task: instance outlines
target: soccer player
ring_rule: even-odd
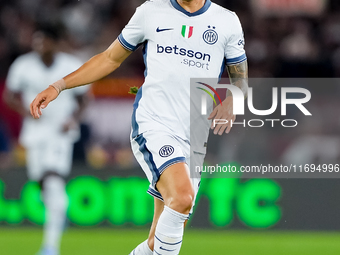
[[[86,98],[86,87],[79,88],[65,92],[47,111],[43,118],[35,121],[29,113],[29,104],[35,97],[37,92],[42,90],[46,85],[62,77],[81,66],[81,62],[71,55],[57,51],[57,43],[59,36],[59,28],[53,25],[43,25],[33,36],[32,45],[33,51],[17,58],[11,66],[8,74],[4,96],[5,102],[24,117],[23,125],[20,136],[20,142],[27,150],[27,167],[29,179],[37,181],[41,183],[43,199],[47,211],[42,247],[38,255],[55,255],[59,254],[60,241],[65,222],[68,201],[66,193],[64,179],[71,171],[73,144],[80,134],[77,127],[77,121],[84,106]]]
[[[228,67],[229,75],[233,84],[241,88],[246,97],[247,85],[247,66],[242,28],[236,14],[217,5],[208,0],[150,0],[141,5],[118,37],[107,50],[95,56],[74,72],[53,84],[39,94],[31,104],[31,113],[36,119],[42,115],[42,110],[64,90],[72,88],[98,80],[115,70],[135,50],[142,44],[145,63],[145,81],[136,96],[132,118],[131,146],[134,154],[150,182],[148,191],[154,198],[154,217],[148,239],[136,247],[131,253],[132,255],[157,254],[168,255],[179,254],[182,242],[184,226],[192,210],[199,185],[199,178],[190,178],[189,164],[202,165],[206,149],[203,144],[193,149],[195,153],[190,157],[190,78],[219,78],[226,64]],[[222,105],[217,106],[208,118],[229,119],[236,119],[232,112],[232,97],[229,93]],[[214,134],[229,133],[231,125],[216,125]]]

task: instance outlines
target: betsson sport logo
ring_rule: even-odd
[[[175,45],[174,46],[157,44],[157,54],[172,54],[182,56],[184,57],[180,63],[190,67],[206,70],[209,70],[209,66],[211,61],[211,55],[207,53],[196,51]],[[208,29],[203,33],[202,38],[207,44],[212,45],[216,43],[218,39],[218,35],[216,31],[215,32],[215,27],[208,26]],[[194,26],[182,25],[181,30],[181,36],[186,39],[196,40],[193,38],[194,32]],[[157,33],[165,31],[173,30],[173,28],[169,29],[160,29],[159,26],[156,30]]]
[[[157,54],[172,54],[182,56],[184,57],[180,63],[188,66],[206,70],[209,70],[209,66],[210,64],[211,58],[210,54],[204,53],[198,51],[196,52],[193,50],[184,48],[180,48],[176,45],[172,46],[165,46],[158,44],[157,45]]]
[[[196,83],[204,86],[212,91],[214,95],[211,92],[204,88],[200,87],[195,87],[205,92],[201,98],[201,115],[207,115],[207,99],[206,95],[210,96],[216,105],[217,105],[214,94],[218,99],[222,106],[221,96],[217,93],[216,89],[228,89],[231,93],[233,97],[233,114],[239,116],[245,115],[245,105],[244,95],[241,89],[233,85],[225,84],[218,84],[213,86],[200,82]],[[303,104],[309,102],[311,98],[311,94],[310,91],[304,88],[294,87],[281,87],[281,116],[287,116],[287,105],[294,105],[306,116],[312,116],[312,115]],[[231,126],[236,125],[240,125],[244,127],[252,127],[257,128],[262,127],[266,124],[272,127],[279,125],[283,127],[295,127],[298,125],[298,121],[294,119],[269,119],[250,119],[248,120],[244,119],[241,121],[236,122],[230,121]],[[278,109],[278,87],[272,87],[272,105],[270,109],[262,110],[255,109],[253,102],[253,88],[249,87],[248,90],[247,105],[250,112],[255,115],[260,116],[267,116],[272,114]],[[230,120],[223,119],[213,119],[213,127],[219,124],[228,124]],[[305,96],[303,98],[293,99],[287,97],[288,93],[301,94]]]

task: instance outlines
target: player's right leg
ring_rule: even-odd
[[[149,234],[148,239],[143,242],[136,247],[129,255],[153,255],[154,240],[155,232],[159,217],[163,211],[164,207],[164,202],[156,198],[154,198],[154,210],[153,221],[150,230]]]
[[[44,229],[42,247],[38,255],[58,255],[62,233],[65,225],[68,200],[65,187],[64,177],[69,173],[71,165],[72,149],[72,143],[70,143],[66,140],[59,139],[54,144],[52,140],[47,143],[36,144],[27,149],[27,156],[28,175],[29,179],[35,180],[40,182],[42,189],[42,199],[46,208],[46,220],[44,225]]]

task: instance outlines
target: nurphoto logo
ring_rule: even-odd
[[[201,82],[196,83],[204,87],[196,87],[204,92],[201,97],[201,115],[208,115],[207,111],[208,95],[211,97],[216,107],[217,103],[215,97],[216,97],[222,106],[221,96],[217,93],[217,89],[228,89],[232,95],[233,99],[233,115],[245,115],[245,102],[247,102],[248,109],[253,114],[257,116],[268,116],[274,113],[279,107],[278,100],[279,102],[278,87],[272,87],[272,104],[269,109],[261,110],[255,108],[253,102],[253,87],[248,87],[248,96],[246,100],[244,99],[244,95],[241,89],[234,85],[226,84],[219,84],[211,85]],[[305,104],[310,101],[311,97],[310,91],[304,88],[294,87],[281,87],[281,102],[280,106],[281,110],[281,116],[287,116],[287,105],[294,105],[306,116],[313,116],[304,105]],[[253,119],[247,120],[245,119],[241,122],[233,122],[232,120],[220,119],[213,119],[213,125],[214,127],[219,124],[227,124],[230,120],[231,125],[242,125],[245,127],[263,127],[267,121],[273,128],[278,121],[282,127],[296,127],[298,124],[297,120],[293,119]],[[303,96],[301,97],[292,99],[287,96],[292,93]]]

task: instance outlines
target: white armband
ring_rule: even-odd
[[[58,93],[58,94],[65,89],[66,89],[66,84],[64,80],[65,79],[60,79],[62,80],[59,80],[52,84],[50,86],[54,87]]]

